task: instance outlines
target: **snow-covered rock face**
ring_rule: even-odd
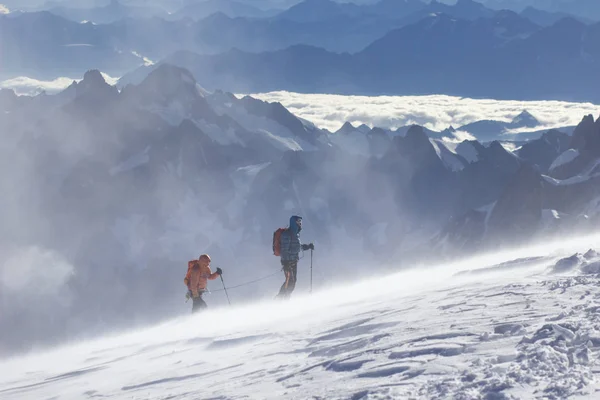
[[[432,145],[433,145],[437,155],[444,164],[448,169],[455,172],[462,170],[465,166],[465,161],[463,157],[449,149],[444,143],[438,140],[431,140]]]
[[[598,387],[599,318],[598,313],[597,276],[574,270],[556,274],[547,269],[561,258],[575,252],[581,254],[600,237],[581,237],[559,243],[562,251],[556,252],[558,242],[466,260],[459,263],[406,271],[307,293],[301,292],[284,304],[272,300],[251,304],[231,290],[232,307],[214,308],[200,315],[177,318],[155,327],[110,336],[0,362],[0,394],[10,400],[53,397],[78,400],[82,395],[120,398],[141,396],[150,400],[174,397],[289,399],[306,398],[346,399],[409,398],[428,400],[441,398],[468,399],[592,398]],[[596,259],[598,254],[591,251],[582,256]],[[215,290],[210,298],[225,295]]]
[[[248,97],[238,99],[234,95],[217,92],[211,95],[207,95],[206,99],[214,110],[221,115],[228,116],[244,127],[249,128],[254,131],[256,137],[248,138],[246,134],[238,135],[240,141],[247,142],[253,139],[259,139],[282,151],[290,150],[295,151],[303,150],[308,151],[316,150],[329,142],[326,134],[308,123],[297,118],[281,105],[276,103],[268,103]]]
[[[532,128],[541,124],[532,114],[525,110],[522,112],[511,121],[511,125],[515,127],[525,127]]]
[[[579,156],[579,151],[575,149],[569,149],[563,153],[554,161],[550,167],[550,171],[551,171],[559,167],[572,161]]]

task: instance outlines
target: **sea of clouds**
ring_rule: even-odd
[[[597,117],[600,113],[600,104],[557,101],[513,101],[486,99],[476,99],[442,95],[416,96],[356,96],[321,94],[306,94],[283,91],[248,94],[254,97],[268,102],[280,102],[294,114],[311,122],[321,128],[336,131],[347,121],[355,126],[363,124],[373,127],[392,129],[413,124],[418,124],[433,130],[440,131],[452,126],[456,128],[480,120],[510,121],[525,109],[540,121],[541,125],[534,130],[538,130],[577,125],[585,115],[591,114]],[[50,81],[42,81],[26,77],[19,77],[0,82],[0,88],[13,89],[18,95],[34,95],[44,91],[49,94],[59,92],[81,78],[60,78]],[[106,81],[114,86],[119,79],[103,74]]]
[[[347,121],[356,126],[361,124],[392,129],[411,124],[418,124],[433,130],[440,131],[452,126],[456,128],[466,124],[481,120],[510,121],[525,109],[539,120],[543,129],[577,125],[586,114],[593,114],[596,118],[600,113],[600,105],[559,101],[502,101],[490,99],[475,99],[443,95],[417,96],[354,96],[319,94],[304,94],[279,91],[277,92],[249,94],[254,97],[268,102],[279,102],[296,115],[312,122],[319,127],[334,131],[338,129]]]

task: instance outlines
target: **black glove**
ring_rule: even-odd
[[[216,272],[218,275],[222,275],[223,272],[221,268],[217,268]]]
[[[303,244],[302,246],[302,250],[305,251],[311,249],[309,250],[314,250],[314,244],[312,243],[308,244]]]

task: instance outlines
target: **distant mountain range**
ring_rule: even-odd
[[[217,52],[233,48],[251,52],[257,52],[282,49],[297,44],[310,45],[335,52],[358,52],[391,31],[417,22],[434,14],[444,14],[454,18],[470,20],[493,17],[494,12],[471,0],[461,0],[452,7],[435,1],[428,4],[415,0],[405,2],[385,0],[370,6],[358,6],[351,4],[342,4],[329,0],[307,0],[270,19],[258,19],[230,18],[224,14],[216,15],[203,21],[198,34],[204,46],[212,52]],[[539,21],[544,25],[550,25],[561,17],[539,11],[529,12],[533,20]]]
[[[539,10],[552,13],[563,13],[591,19],[600,20],[600,14],[598,2],[594,0],[477,0],[490,8],[498,10],[507,9],[520,12],[529,7],[533,7]],[[37,0],[4,0],[4,4],[13,9],[23,8],[29,10],[37,10],[55,8],[62,8],[63,10],[100,9],[114,4],[116,0],[77,0],[77,8],[65,8],[64,4],[69,2],[58,0],[51,1]],[[257,10],[286,10],[303,1],[301,0],[232,0],[236,3],[232,9],[229,0],[224,0],[224,9],[236,12],[239,8],[242,12],[236,16],[261,16],[252,14]],[[122,10],[136,10],[147,13],[141,9],[167,10],[172,13],[187,6],[200,3],[211,3],[213,0],[118,0]],[[375,5],[381,1],[377,0],[355,0],[351,1],[337,0],[340,4],[351,3],[368,7]],[[413,0],[403,1],[383,0],[394,8],[401,3],[417,3]],[[132,16],[132,14],[115,14],[112,20],[117,20],[125,15]],[[443,1],[441,2],[453,4],[455,0]],[[252,10],[248,14],[245,10]],[[228,11],[223,11],[231,16]]]
[[[18,76],[28,76],[40,79],[52,79],[59,76],[70,76],[83,70],[97,68],[104,72],[118,76],[124,71],[144,64],[144,61],[131,50],[119,47],[119,43],[113,43],[111,36],[92,24],[81,24],[58,17],[48,12],[28,13],[16,16],[10,15],[0,17],[0,56],[3,61],[0,79]]]
[[[543,129],[538,120],[525,109],[510,122],[491,120],[480,120],[455,128],[451,126],[442,131],[435,131],[427,128],[423,128],[424,133],[431,139],[442,139],[453,142],[460,139],[461,135],[466,133],[480,142],[486,145],[494,141],[509,143],[520,146],[543,136],[549,129]],[[372,155],[378,154],[372,150],[378,148],[385,150],[393,137],[406,135],[411,126],[403,126],[393,130],[376,127],[372,128],[365,125],[355,127],[347,121],[335,134],[332,139],[349,152]],[[569,135],[574,131],[575,126],[565,126],[555,129]],[[382,148],[379,143],[385,137],[384,144]]]
[[[72,8],[63,6],[51,7],[47,11],[59,16],[72,20],[76,22],[89,21],[96,23],[110,23],[125,18],[147,18],[167,15],[167,11],[159,7],[147,6],[130,6],[124,5],[117,0],[112,0],[106,5],[87,8]]]
[[[111,0],[109,4],[105,6],[86,8],[53,7],[48,9],[52,13],[77,22],[82,21],[90,21],[100,24],[112,23],[127,18],[145,18],[158,17],[169,20],[178,20],[186,18],[196,19],[203,19],[215,13],[223,13],[231,17],[250,17],[257,18],[275,15],[282,10],[270,10],[266,11],[234,0],[210,0],[191,2],[176,10],[149,6],[133,6],[125,5],[118,0]]]
[[[172,54],[164,61],[190,69],[201,83],[209,89],[221,87],[234,92],[263,92],[277,90],[288,90],[297,92],[367,94],[428,94],[441,93],[471,97],[483,97],[501,99],[558,99],[599,102],[600,96],[595,84],[599,82],[597,71],[600,67],[600,47],[596,46],[600,38],[600,22],[589,26],[570,18],[562,19],[550,26],[541,28],[514,12],[505,11],[496,13],[492,18],[482,18],[471,21],[453,18],[444,14],[428,17],[414,24],[392,31],[356,54],[337,54],[309,46],[293,46],[284,50],[256,54],[236,50],[214,55],[201,55],[183,51]],[[142,69],[123,78],[123,83],[140,81],[152,67]]]
[[[178,50],[207,55],[239,51],[254,53],[285,51],[284,59],[299,50],[290,47],[306,45],[321,48],[334,53],[360,53],[403,28],[423,25],[423,21],[444,17],[459,20],[458,25],[465,26],[464,40],[475,42],[467,31],[477,20],[479,25],[498,23],[498,27],[489,26],[483,34],[486,38],[491,30],[504,41],[524,37],[556,23],[568,16],[528,8],[520,16],[505,12],[495,12],[472,0],[460,0],[453,7],[436,1],[427,4],[417,0],[404,1],[384,0],[374,4],[361,6],[337,3],[329,0],[307,0],[284,11],[265,11],[234,0],[189,2],[180,9],[169,12],[157,6],[134,6],[115,1],[99,7],[79,9],[49,6],[51,12],[25,13],[13,12],[0,18],[0,51],[5,62],[0,73],[0,80],[25,75],[39,79],[51,79],[61,76],[68,76],[83,69],[98,68],[112,75],[120,76],[140,66],[166,58]],[[436,57],[436,48],[428,49],[429,44],[418,37],[415,42],[417,47],[409,51],[429,52],[432,59]],[[257,58],[273,58],[278,63],[286,63],[277,56],[263,55]],[[344,69],[355,68],[354,75],[362,69],[361,63]],[[364,87],[364,82],[356,82],[356,87]],[[169,62],[179,62],[174,57]],[[353,71],[342,71],[347,75]],[[396,51],[391,48],[384,51]]]
[[[292,7],[286,8],[286,3],[273,4],[268,8],[260,7],[256,1],[222,0],[200,0],[181,2],[132,2],[124,0],[109,0],[96,3],[101,5],[82,4],[77,7],[52,6],[50,1],[44,9],[77,22],[85,20],[101,23],[110,23],[125,18],[136,18],[159,17],[166,19],[179,19],[183,18],[202,19],[216,13],[222,13],[233,18],[239,17],[262,18],[276,16],[291,21],[305,23],[328,21],[332,22],[343,18],[356,19],[377,16],[397,20],[407,17],[412,14],[412,19],[426,16],[430,13],[459,13],[462,18],[475,18],[489,16],[493,9],[500,10],[506,9],[513,10],[539,20],[535,23],[555,21],[559,18],[571,15],[591,20],[600,19],[597,2],[589,0],[554,3],[546,1],[483,0],[476,2],[472,0],[460,0],[455,4],[451,5],[435,0],[428,2],[421,0],[382,0],[358,5],[353,2],[338,2],[330,0],[307,0],[288,3]]]
[[[597,21],[600,20],[600,2],[593,0],[505,0],[481,0],[485,5],[495,9],[510,9],[520,11],[528,7],[533,7],[551,12],[567,13],[585,18],[589,18]]]

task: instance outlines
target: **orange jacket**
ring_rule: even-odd
[[[199,260],[193,260],[188,262],[188,270],[186,275],[184,279],[184,283],[192,293],[192,296],[196,298],[206,289],[207,284],[207,280],[212,280],[217,279],[219,275],[216,273],[212,273],[210,267],[206,266],[204,267],[200,266]]]

